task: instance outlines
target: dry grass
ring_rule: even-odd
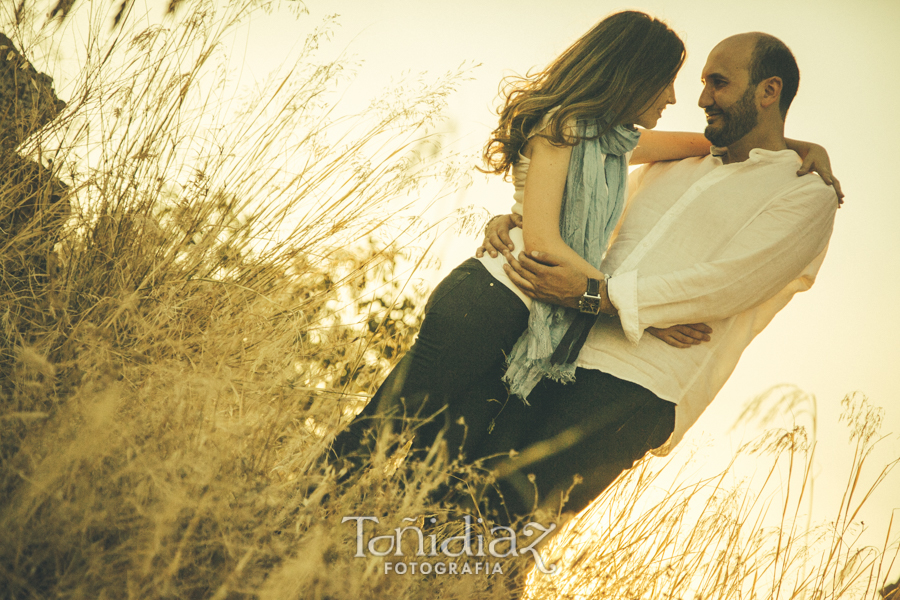
[[[18,150],[67,184],[71,214],[65,225],[49,218],[3,239],[0,406],[0,598],[506,598],[525,559],[499,559],[507,576],[385,576],[380,557],[354,558],[355,528],[340,520],[347,515],[378,516],[385,531],[434,514],[440,539],[460,533],[458,520],[444,524],[454,507],[432,505],[427,498],[449,468],[438,453],[399,469],[383,453],[373,456],[370,468],[336,485],[337,474],[322,461],[328,439],[377,385],[391,362],[408,347],[418,325],[418,300],[401,265],[421,261],[425,227],[405,211],[420,192],[439,199],[463,180],[455,158],[432,159],[427,133],[461,74],[452,73],[435,81],[408,79],[357,116],[338,117],[334,91],[352,65],[347,61],[317,63],[315,50],[328,37],[327,24],[309,36],[299,58],[233,110],[227,72],[221,69],[222,40],[260,5],[245,1],[217,11],[214,3],[194,3],[165,28],[106,31],[106,13],[97,15],[81,54],[82,66],[66,112]],[[647,465],[613,487],[593,509],[605,527],[588,545],[573,544],[578,557],[562,590],[537,592],[542,598],[585,592],[608,598],[714,597],[829,598],[863,587],[870,598],[879,576],[876,555],[856,553],[848,537],[860,493],[851,479],[837,526],[800,535],[787,512],[777,531],[757,528],[753,500],[772,480],[726,487],[723,479],[675,488],[646,512],[633,512],[633,495],[646,495],[653,479]],[[775,471],[786,461],[808,481],[800,432],[789,432],[758,449]],[[873,412],[853,414],[860,468],[872,438]],[[22,13],[14,41],[52,40],[55,33]],[[4,215],[16,211],[23,189],[7,185],[0,195]],[[701,502],[699,518],[688,508]]]
[[[898,553],[897,531],[886,531],[882,547],[862,546],[859,512],[874,489],[883,483],[900,458],[885,466],[867,465],[865,461],[881,438],[881,412],[860,395],[852,395],[842,401],[854,452],[846,483],[846,491],[830,522],[810,527],[804,511],[811,490],[813,446],[804,428],[773,430],[739,450],[727,469],[715,476],[691,482],[682,474],[667,477],[665,461],[647,460],[627,474],[569,526],[568,539],[551,551],[566,568],[560,577],[540,579],[535,585],[536,597],[571,598],[634,598],[755,599],[800,598],[807,599],[876,598]],[[748,473],[748,466],[753,476],[735,477],[735,473]],[[797,398],[788,393],[785,403]]]

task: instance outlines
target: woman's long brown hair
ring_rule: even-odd
[[[684,43],[666,24],[642,12],[626,11],[613,14],[603,20],[571,46],[543,71],[513,80],[502,94],[507,99],[500,113],[499,125],[493,132],[483,154],[487,173],[505,174],[517,163],[520,152],[527,142],[529,133],[553,107],[559,107],[541,134],[555,145],[573,145],[580,141],[566,135],[565,124],[576,119],[602,119],[604,126],[599,135],[637,114],[654,100],[675,77],[685,58]]]

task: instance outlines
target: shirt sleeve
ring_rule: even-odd
[[[640,269],[615,275],[608,282],[609,297],[618,310],[624,333],[633,344],[638,342],[645,328],[650,326],[667,327],[678,324],[715,321],[729,317],[754,307],[771,298],[797,279],[803,279],[797,289],[808,289],[812,284],[821,261],[816,259],[825,251],[832,231],[837,202],[830,188],[805,185],[774,200],[734,236],[716,260],[695,264],[688,268],[664,274],[640,275]]]

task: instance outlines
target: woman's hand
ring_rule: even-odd
[[[493,259],[503,253],[505,247],[510,252],[514,251],[515,247],[509,236],[509,231],[516,227],[522,228],[522,216],[515,213],[493,217],[487,224],[485,230],[485,236],[481,246],[476,251],[476,257],[481,258],[486,250]]]
[[[690,324],[676,325],[665,329],[661,329],[653,327],[648,327],[645,331],[658,338],[670,345],[679,348],[686,348],[711,340],[710,335],[713,329],[702,323],[697,324]]]
[[[840,183],[837,178],[833,175],[828,154],[824,147],[813,143],[794,140],[786,140],[789,149],[793,150],[799,154],[803,162],[800,168],[797,172],[798,176],[806,175],[813,171],[819,174],[826,184],[833,186],[839,201],[839,205],[843,203],[844,194],[841,189]]]

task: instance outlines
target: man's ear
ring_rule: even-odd
[[[780,96],[783,85],[782,79],[777,76],[773,76],[764,80],[759,84],[762,91],[762,95],[760,101],[762,107],[767,108],[774,103],[778,103],[780,100]]]

